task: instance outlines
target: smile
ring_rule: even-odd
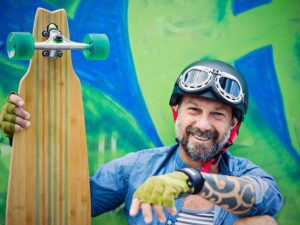
[[[211,138],[207,137],[199,136],[196,134],[192,134],[193,137],[198,140],[203,141],[207,141]]]

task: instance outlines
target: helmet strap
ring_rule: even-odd
[[[231,131],[230,136],[227,142],[222,149],[222,152],[224,152],[231,146],[238,136],[238,131],[240,127],[241,123],[238,123]]]
[[[214,157],[207,161],[206,161],[202,167],[201,172],[209,172],[211,165],[216,163],[220,160],[222,153],[223,153],[228,150],[228,149],[233,143],[236,139],[238,135],[238,131],[241,124],[242,123],[239,123],[231,130],[230,137],[225,145],[222,149],[220,153],[219,153]]]
[[[177,110],[173,107],[171,107],[173,116],[174,122],[176,122],[178,115],[178,114]]]
[[[201,172],[203,172],[208,173],[212,164],[217,160],[214,158],[209,159],[211,160],[206,161],[202,167]]]

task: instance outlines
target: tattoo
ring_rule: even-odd
[[[204,173],[203,176],[206,180],[203,188],[200,193],[200,196],[210,201],[215,204],[216,204],[230,212],[237,214],[241,214],[246,212],[250,210],[254,203],[254,187],[252,183],[248,178],[244,177],[236,177]]]

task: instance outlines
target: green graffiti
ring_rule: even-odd
[[[68,18],[73,19],[74,19],[75,16],[80,3],[81,3],[81,0],[66,0],[62,1],[58,0],[46,0],[46,2],[47,2],[56,9],[64,8],[66,11]]]

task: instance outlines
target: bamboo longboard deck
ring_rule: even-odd
[[[27,72],[20,82],[19,94],[25,101],[24,108],[31,114],[31,127],[22,132],[15,134],[13,142],[11,163],[7,196],[6,225],[89,225],[91,216],[90,207],[90,194],[84,116],[80,82],[73,70],[70,51],[63,51],[63,56],[52,59],[42,56],[42,51],[36,50],[30,64]],[[36,13],[33,31],[34,40],[40,42],[48,39],[42,36],[42,31],[47,29],[47,25],[51,23],[57,24],[64,37],[69,38],[69,32],[66,14],[64,10],[58,10],[52,12],[39,8]]]

